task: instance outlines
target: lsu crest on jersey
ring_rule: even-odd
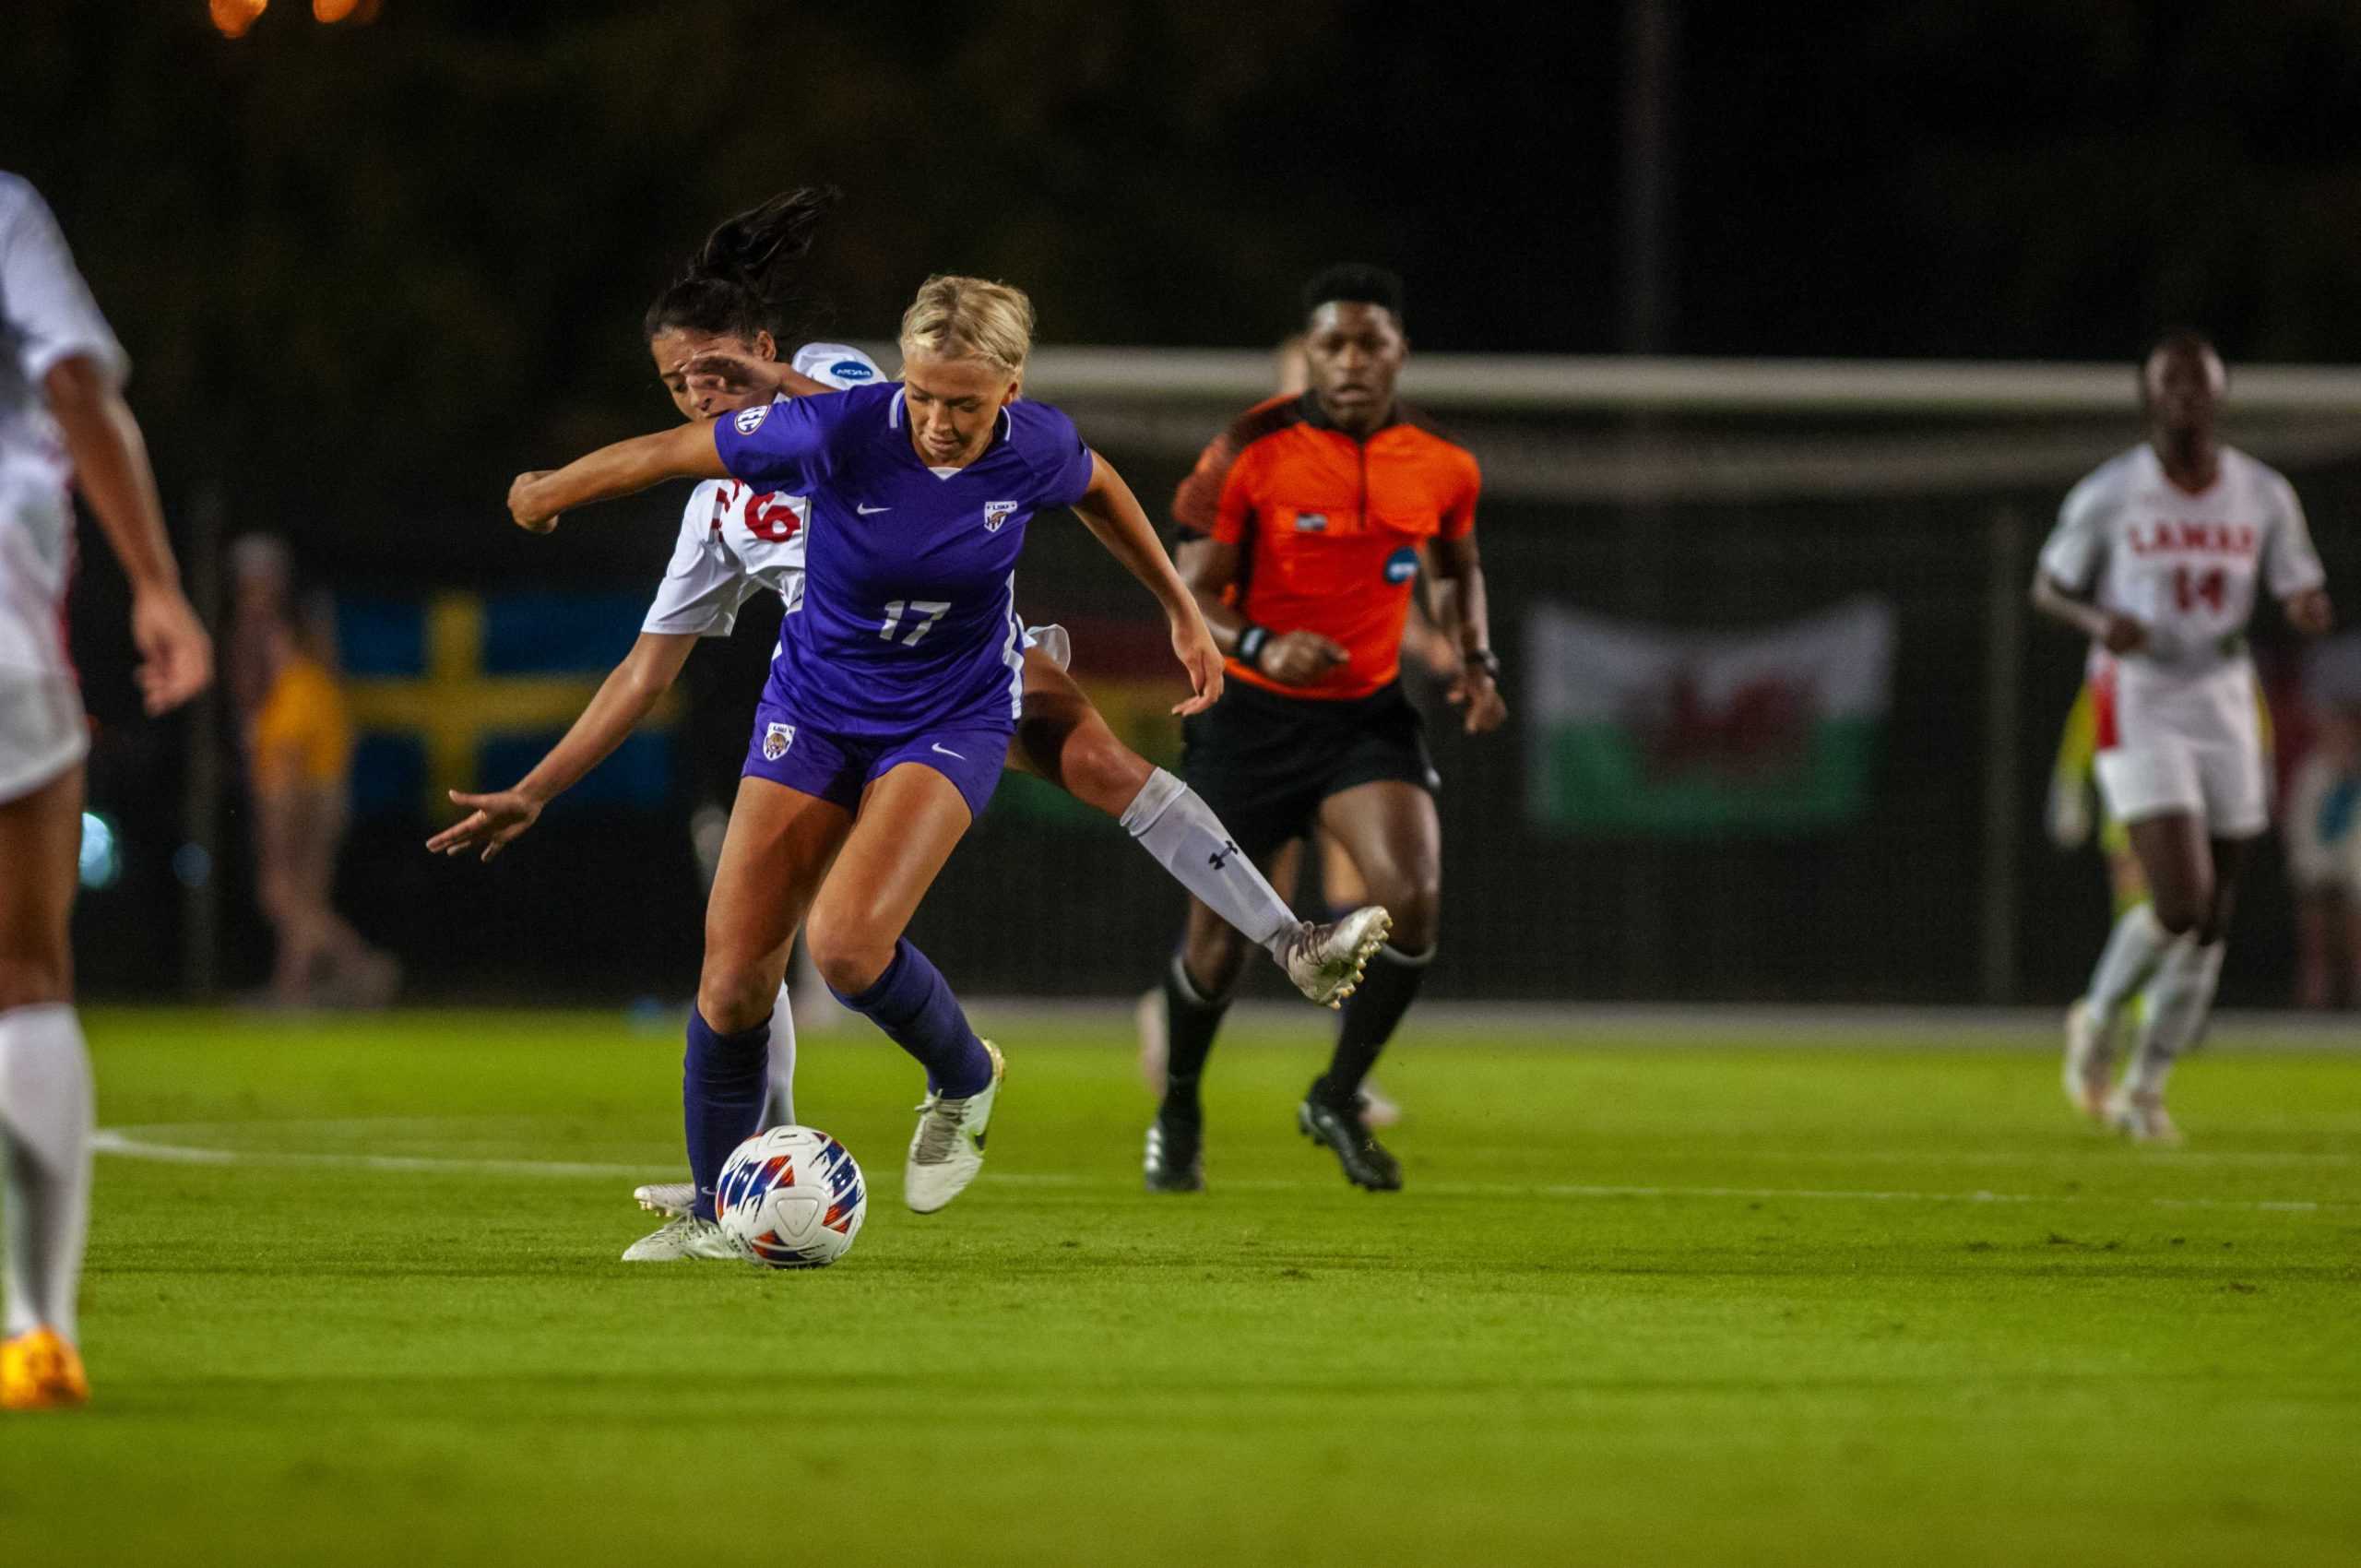
[[[2143,444],[2103,465],[2070,492],[2040,559],[2043,572],[2070,590],[2093,588],[2100,608],[2137,619],[2150,629],[2150,647],[2130,663],[2179,675],[2205,674],[2242,656],[2242,635],[2251,615],[2258,585],[2282,599],[2321,586],[2325,577],[2296,493],[2282,475],[2239,450],[2224,447],[2215,483],[2201,493],[2187,493],[2169,480],[2153,448]]]

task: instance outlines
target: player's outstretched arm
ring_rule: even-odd
[[[1094,452],[1092,483],[1073,507],[1101,542],[1157,600],[1166,612],[1175,653],[1190,675],[1193,695],[1172,708],[1173,713],[1186,715],[1203,711],[1219,698],[1223,681],[1222,653],[1196,600],[1166,554],[1149,521],[1127,484],[1104,458]]]
[[[535,470],[518,475],[512,484],[508,501],[514,520],[530,532],[552,532],[561,514],[576,506],[635,493],[670,478],[728,478],[715,442],[712,422],[701,421],[607,445],[556,470]]]
[[[76,354],[57,362],[43,376],[44,397],[64,437],[77,481],[132,587],[131,631],[143,661],[136,675],[147,710],[155,715],[179,706],[205,688],[212,677],[212,643],[184,595],[163,521],[158,490],[139,428],[108,370],[89,356]]]
[[[549,802],[574,785],[619,747],[672,685],[698,638],[693,634],[642,633],[624,659],[615,668],[562,740],[523,779],[507,790],[481,794],[450,791],[451,801],[470,814],[427,840],[429,851],[454,856],[477,849],[487,861],[532,826]]]
[[[1508,713],[1498,685],[1498,662],[1490,646],[1486,585],[1473,533],[1455,538],[1437,537],[1430,547],[1432,575],[1436,589],[1436,621],[1461,655],[1461,668],[1447,688],[1447,700],[1465,708],[1465,730],[1469,734],[1489,732],[1502,724]]]

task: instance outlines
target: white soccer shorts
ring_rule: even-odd
[[[2239,667],[2191,682],[2122,682],[2114,694],[2112,745],[2104,713],[2095,773],[2110,814],[2123,824],[2177,812],[2196,815],[2209,837],[2229,839],[2258,836],[2269,826],[2268,780],[2250,671]]]
[[[77,686],[70,677],[0,665],[0,803],[18,800],[53,782],[85,756],[89,743],[87,724]]]

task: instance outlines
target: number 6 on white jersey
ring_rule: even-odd
[[[949,601],[916,601],[894,600],[885,605],[885,617],[879,635],[883,639],[892,640],[907,609],[924,617],[917,622],[907,636],[901,639],[901,647],[915,647],[951,607]]]

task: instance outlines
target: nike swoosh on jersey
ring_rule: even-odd
[[[892,509],[885,506],[871,506],[857,504],[856,510],[858,515],[864,516],[879,513]]]
[[[961,760],[967,760],[962,754],[958,754],[942,746],[938,743],[933,743],[931,749],[943,754]]]

